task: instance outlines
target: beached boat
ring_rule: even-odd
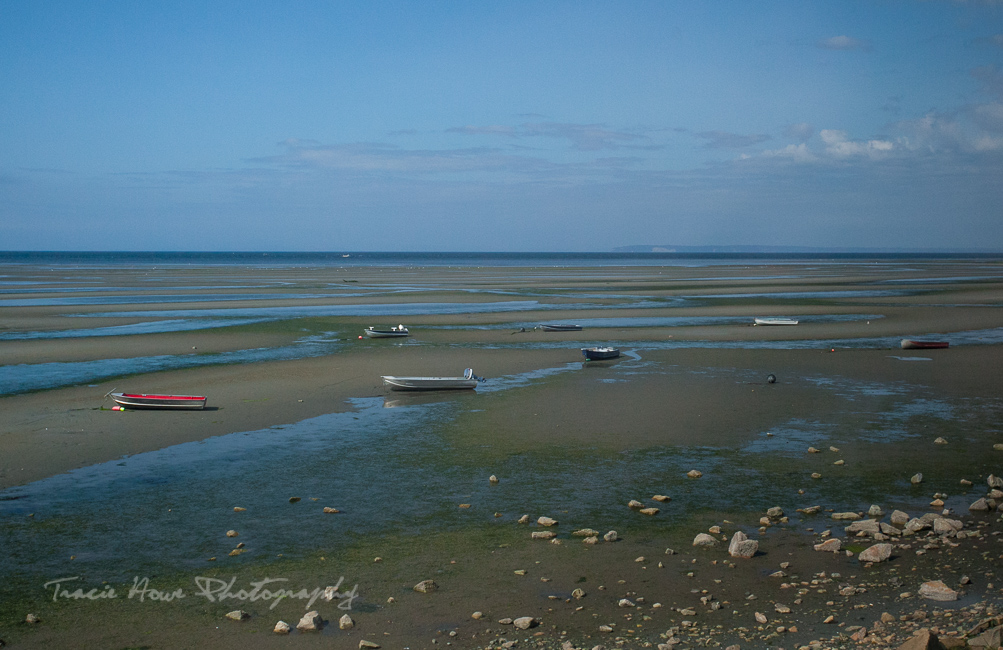
[[[124,408],[145,409],[202,410],[207,400],[205,396],[174,395],[158,394],[143,394],[121,393],[113,392],[109,394],[117,404]]]
[[[402,325],[401,325],[387,329],[377,329],[373,327],[370,327],[364,330],[365,335],[370,338],[390,338],[405,337],[409,336],[409,330]]]
[[[588,348],[582,348],[581,351],[586,360],[589,361],[613,359],[619,357],[620,353],[619,349],[611,347],[592,347]]]
[[[789,326],[798,325],[799,321],[792,319],[780,317],[758,317],[754,319],[754,325],[764,325],[768,326],[783,325]]]
[[[477,384],[486,380],[473,374],[472,369],[467,368],[462,377],[413,377],[382,376],[383,383],[392,390],[403,391],[442,390],[471,389],[476,388]]]
[[[945,341],[926,341],[903,339],[901,342],[901,349],[944,349],[949,347],[949,342]]]
[[[544,324],[539,327],[544,331],[558,332],[563,331],[581,331],[583,326],[571,324]]]

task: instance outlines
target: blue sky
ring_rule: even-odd
[[[639,244],[1003,249],[1003,2],[984,0],[689,2],[197,2],[77,2],[0,0],[0,250],[295,250],[598,251]]]

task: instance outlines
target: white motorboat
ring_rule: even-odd
[[[424,377],[412,376],[408,377],[388,376],[382,376],[383,383],[392,390],[401,391],[441,390],[474,389],[478,383],[486,380],[473,374],[472,369],[467,368],[462,377]]]
[[[370,338],[396,338],[409,336],[409,330],[401,324],[401,325],[387,329],[377,329],[373,327],[370,327],[364,330],[365,335]]]
[[[799,321],[794,319],[779,317],[758,317],[754,320],[755,325],[770,325],[768,326],[784,325],[789,326],[798,325]]]

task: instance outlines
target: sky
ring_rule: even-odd
[[[373,251],[603,251],[630,245],[859,247],[1003,251],[1003,0],[588,1],[400,2],[213,0],[76,1],[0,0],[0,250]]]

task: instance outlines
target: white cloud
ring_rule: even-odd
[[[842,158],[854,156],[863,156],[872,158],[884,155],[893,150],[895,145],[891,142],[886,140],[855,141],[847,139],[847,134],[843,131],[826,129],[819,132],[827,154]]]

